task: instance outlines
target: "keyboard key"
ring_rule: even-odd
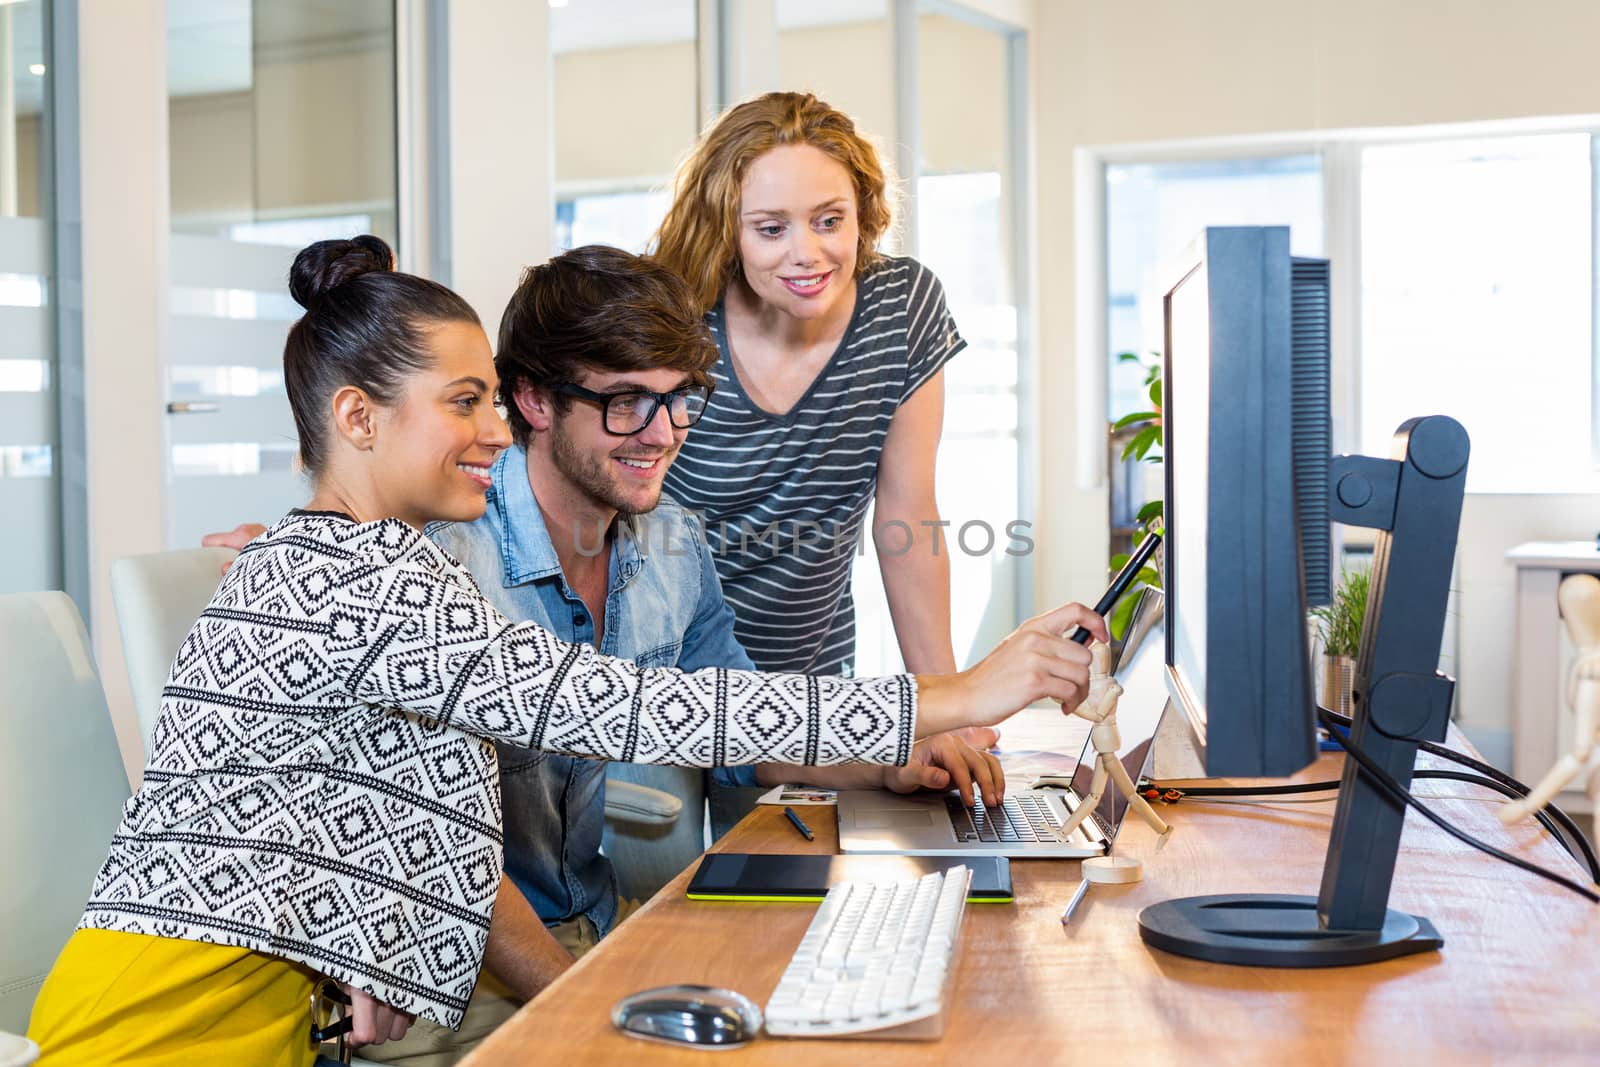
[[[894,1036],[937,1037],[942,1027],[944,992],[958,940],[971,871],[962,866],[899,883],[847,883],[833,887],[814,917],[766,1006],[767,1032],[781,1036],[839,1036],[901,1027]]]

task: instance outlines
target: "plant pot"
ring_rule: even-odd
[[[1355,668],[1355,657],[1323,655],[1322,662],[1320,703],[1325,707],[1342,715],[1349,716],[1353,710],[1353,687]]]

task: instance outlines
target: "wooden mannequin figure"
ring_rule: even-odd
[[[1091,743],[1097,756],[1090,791],[1058,832],[1064,839],[1097,808],[1110,780],[1126,796],[1131,807],[1162,837],[1157,847],[1163,844],[1171,829],[1138,792],[1119,756],[1120,738],[1116,720],[1116,706],[1124,690],[1108,672],[1109,650],[1103,643],[1093,646],[1089,694],[1074,714],[1095,722],[1091,732]],[[1085,877],[1090,880],[1133,881],[1139,877],[1137,861],[1107,856],[1084,861]],[[1132,877],[1109,877],[1099,880],[1090,874],[1090,869],[1102,867],[1132,867],[1126,873]]]
[[[1497,813],[1501,821],[1509,825],[1546,806],[1571,780],[1588,770],[1587,793],[1593,805],[1595,840],[1600,841],[1600,651],[1600,579],[1588,574],[1568,576],[1558,587],[1558,603],[1577,654],[1567,675],[1566,700],[1576,719],[1572,750],[1561,757],[1524,799],[1502,806]]]

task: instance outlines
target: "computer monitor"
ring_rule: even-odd
[[[1326,553],[1327,519],[1378,529],[1367,611],[1357,663],[1351,747],[1406,787],[1420,741],[1443,740],[1454,683],[1436,671],[1463,492],[1469,442],[1458,422],[1441,416],[1410,420],[1397,431],[1392,459],[1328,455],[1326,389],[1327,264],[1292,259],[1284,227],[1208,228],[1174,270],[1165,294],[1166,344],[1164,371],[1168,689],[1203,749],[1208,774],[1254,776],[1292,774],[1315,759],[1316,706],[1310,686],[1305,565]],[[1326,966],[1370,962],[1443,945],[1428,920],[1386,908],[1405,808],[1352,758],[1346,760],[1319,896],[1237,894],[1166,901],[1140,913],[1141,936],[1156,948],[1214,961],[1279,966]],[[1320,372],[1295,361],[1313,348],[1325,354]]]
[[[1307,599],[1302,562],[1298,500],[1320,495],[1321,525],[1306,525],[1327,543],[1326,472],[1330,456],[1327,368],[1326,262],[1320,261],[1324,312],[1313,324],[1296,323],[1296,286],[1287,227],[1210,228],[1190,247],[1165,295],[1164,383],[1166,570],[1168,593],[1167,661],[1172,698],[1183,714],[1210,775],[1287,776],[1311,762],[1316,752],[1314,704],[1305,633]],[[1294,339],[1320,326],[1323,361],[1321,374],[1296,372]],[[1226,701],[1226,730],[1210,730],[1211,710]],[[1305,453],[1320,447],[1320,462],[1307,462]]]

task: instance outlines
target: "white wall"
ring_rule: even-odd
[[[476,308],[491,339],[497,335],[499,318],[526,265],[543,262],[551,245],[553,205],[552,130],[548,5],[517,0],[478,0],[450,5],[449,64],[451,244],[452,286]]]
[[[1059,410],[1078,411],[1075,341],[1076,315],[1099,313],[1062,297],[1075,291],[1074,152],[1082,146],[1356,127],[1422,124],[1594,112],[1598,101],[1592,44],[1600,37],[1600,5],[1590,0],[1529,0],[1515,5],[1483,0],[1394,3],[1389,0],[1207,0],[1151,0],[1138,4],[1035,0],[1033,38],[1038,197],[1041,391]],[[1472,497],[1462,521],[1460,700],[1463,722],[1492,749],[1509,719],[1510,570],[1499,560],[1505,548],[1522,540],[1589,537],[1600,514],[1597,498]],[[1041,536],[1035,571],[1036,602],[1092,595],[1103,581],[1107,504],[1104,490],[1077,490],[1078,442],[1069,419],[1042,424]]]
[[[161,550],[163,529],[162,400],[160,362],[167,317],[167,126],[164,0],[81,0],[79,32],[84,379],[82,389],[87,436],[84,472],[63,471],[63,478],[83,477],[86,483],[90,588],[89,619],[96,659],[131,779],[137,781],[142,763],[140,742],[110,595],[108,570],[115,558]]]

